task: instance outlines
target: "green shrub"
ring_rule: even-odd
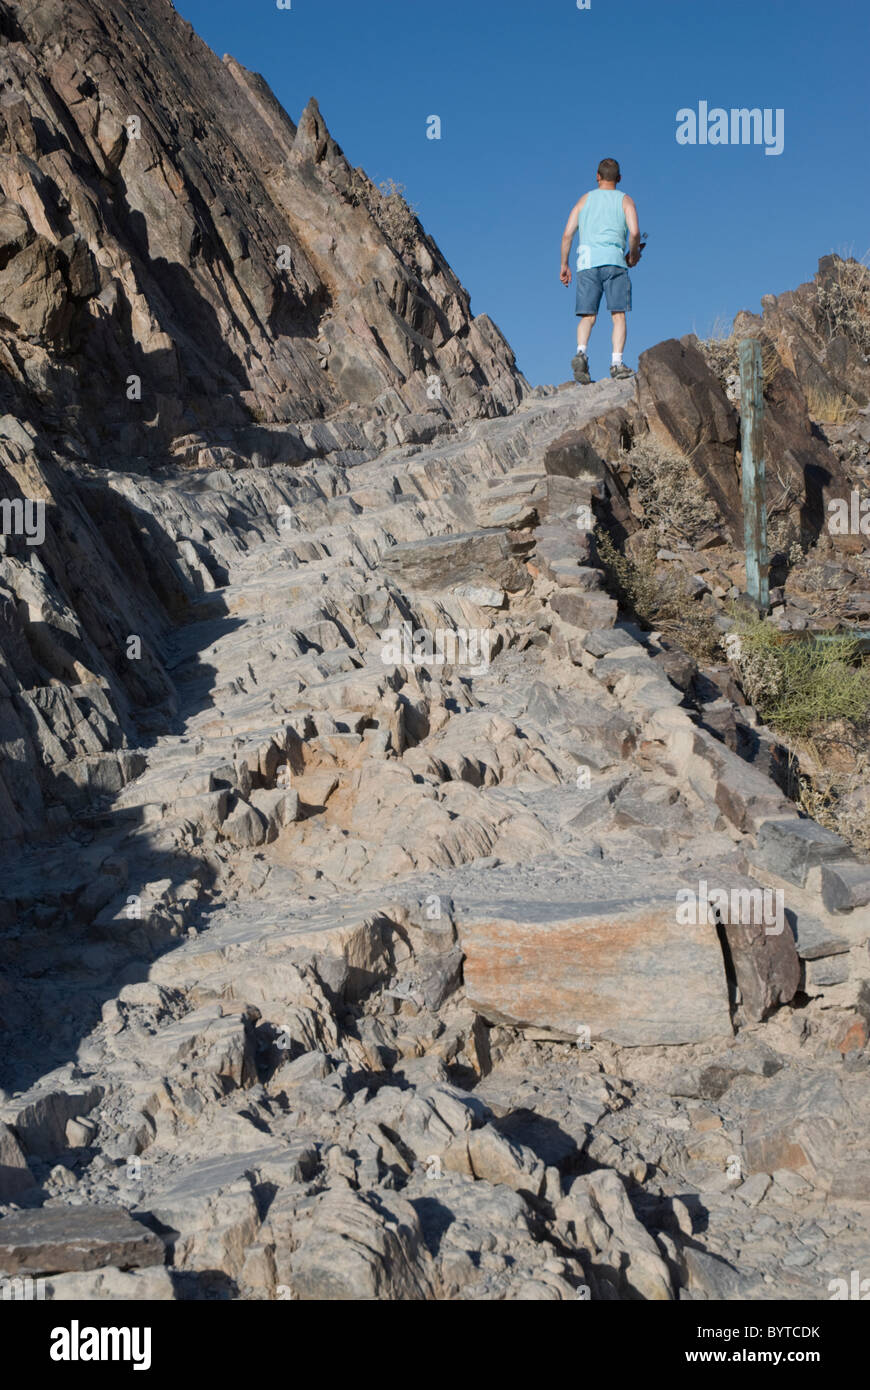
[[[740,644],[729,645],[747,697],[765,722],[784,733],[805,738],[830,721],[843,720],[854,726],[864,725],[870,714],[870,667],[859,655],[859,643],[847,636],[823,643],[803,638],[788,639],[768,622],[740,616],[734,629]]]

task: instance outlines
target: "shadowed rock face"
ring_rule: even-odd
[[[706,364],[695,342],[689,336],[681,340],[670,339],[641,354],[639,365],[639,403],[653,433],[675,443],[680,450],[692,458],[693,466],[735,534],[739,536],[742,523],[739,479],[735,457],[739,439],[739,417]]]
[[[0,733],[6,752],[0,778],[0,806],[8,833],[35,832],[51,822],[51,805],[73,806],[105,780],[121,786],[130,772],[114,757],[131,736],[131,709],[163,721],[175,709],[172,685],[159,650],[161,634],[225,579],[227,570],[186,503],[179,512],[165,488],[144,495],[134,479],[170,467],[231,471],[329,457],[343,463],[449,430],[464,419],[509,413],[528,390],[507,344],[489,318],[472,316],[467,293],[400,198],[385,199],[345,159],[312,100],[296,128],[263,81],[230,58],[220,61],[165,0],[108,6],[93,0],[0,6],[0,498],[10,505],[38,502],[45,510],[45,537],[37,552],[5,518],[0,545],[0,602],[4,617],[0,666]],[[244,548],[251,501],[238,494],[224,507],[230,549]],[[269,528],[290,508],[287,492],[272,497]],[[128,660],[127,637],[140,638],[141,656]]]
[[[298,423],[362,406],[373,437],[377,415],[426,415],[430,422],[500,413],[515,406],[526,388],[509,347],[489,318],[472,316],[467,293],[399,197],[384,200],[360,171],[353,170],[329,134],[313,99],[295,127],[263,80],[228,57],[220,61],[165,0],[107,6],[90,0],[0,6],[2,194],[0,209],[0,282],[4,364],[23,396],[50,391],[54,409],[85,417],[90,446],[141,455],[193,430],[257,421]],[[128,399],[131,375],[141,379],[141,399]]]

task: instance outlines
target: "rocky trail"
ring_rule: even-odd
[[[33,1278],[56,1300],[821,1300],[869,1264],[870,867],[861,844],[800,812],[784,743],[751,703],[744,672],[721,649],[745,584],[734,344],[671,339],[641,354],[637,379],[530,389],[498,328],[481,314],[405,202],[349,165],[312,100],[295,125],[257,75],[211,53],[165,0],[0,3],[0,1088],[0,1283]],[[815,280],[736,323],[765,346],[765,438],[778,540],[772,624],[792,634],[870,615],[870,572],[861,535],[828,535],[825,508],[870,476],[870,364],[853,315],[840,332],[841,294],[866,292],[858,263],[824,257]],[[606,546],[625,561],[652,545],[655,586],[684,585],[682,628],[642,620],[618,594]],[[708,637],[694,656],[674,633]]]
[[[5,1102],[8,1213],[0,1226],[0,1255],[16,1273],[46,1261],[41,1225],[72,1206],[88,1212],[97,1269],[53,1275],[54,1296],[94,1297],[111,1285],[122,1297],[469,1298],[823,1298],[830,1278],[866,1262],[870,1240],[855,1205],[866,1192],[866,1064],[844,1039],[866,977],[867,909],[830,914],[822,898],[821,865],[844,866],[837,838],[799,818],[775,785],[702,729],[649,638],[616,619],[576,516],[604,488],[580,442],[566,465],[565,434],[624,402],[630,382],[534,397],[508,419],[467,426],[443,444],[398,448],[367,463],[245,470],[194,489],[185,473],[159,480],[229,578],[203,595],[163,653],[179,694],[172,728],[129,750],[139,774],[77,818],[68,838],[17,857],[19,927],[10,944],[14,1057],[21,1083],[33,1072],[32,1029],[48,1040],[36,1081]],[[795,933],[679,923],[676,894],[700,885],[784,885]],[[410,632],[487,631],[489,662],[385,661],[384,633],[408,623]],[[163,1238],[131,1258],[102,1210],[122,1207]],[[253,539],[242,548],[225,518],[241,508]],[[70,904],[62,932],[46,915]]]

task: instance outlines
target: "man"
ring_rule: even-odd
[[[606,157],[598,164],[597,189],[586,192],[572,210],[562,238],[560,280],[566,286],[570,285],[569,255],[574,233],[579,230],[576,311],[578,317],[577,354],[572,361],[574,380],[587,385],[592,381],[588,369],[587,346],[603,292],[612,320],[612,353],[611,378],[626,378],[635,375],[622,361],[626,337],[626,313],[631,307],[631,285],[628,269],[638,263],[642,249],[636,207],[631,197],[616,190],[621,177],[618,161]],[[624,249],[627,235],[629,239],[628,253]]]

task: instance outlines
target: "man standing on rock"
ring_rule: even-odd
[[[621,177],[618,161],[606,157],[598,164],[597,188],[584,194],[572,210],[562,238],[560,281],[568,287],[571,281],[569,255],[574,233],[579,230],[576,306],[578,318],[578,350],[572,361],[574,380],[582,384],[591,384],[588,368],[587,346],[603,292],[612,320],[612,353],[611,378],[627,378],[635,374],[622,363],[626,337],[626,313],[631,307],[631,285],[628,269],[638,263],[642,249],[636,207],[631,197],[616,190]],[[628,253],[624,253],[627,235],[629,239]]]

